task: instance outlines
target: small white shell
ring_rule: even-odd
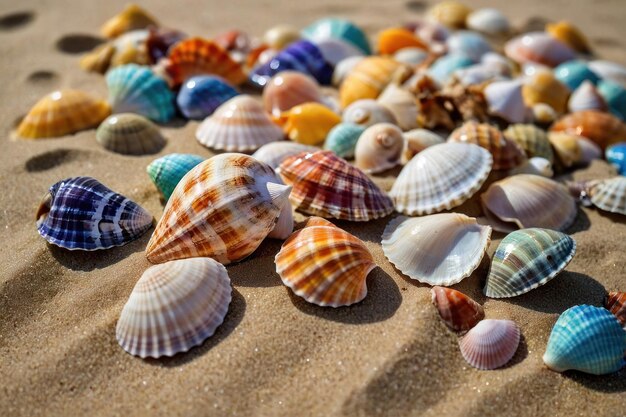
[[[418,109],[415,97],[412,93],[392,83],[388,85],[378,98],[377,101],[391,111],[395,118],[399,127],[403,130],[410,130],[418,127]]]
[[[475,11],[469,14],[466,20],[466,25],[470,29],[490,35],[503,35],[509,33],[511,29],[510,23],[507,17],[500,11],[494,8],[483,8]]]
[[[457,70],[452,74],[464,85],[469,85],[480,84],[487,81],[500,81],[504,79],[499,68],[491,68],[490,66],[483,64],[478,64]]]
[[[367,127],[379,123],[390,123],[395,124],[396,120],[392,112],[385,106],[372,99],[362,99],[354,102],[344,109],[342,120],[345,123],[355,124]]]
[[[544,158],[540,157],[532,157],[525,162],[520,166],[515,168],[509,172],[509,175],[523,174],[527,174],[538,175],[549,178],[553,176],[554,174],[550,161]]]
[[[283,160],[291,156],[304,152],[314,152],[320,150],[319,148],[290,141],[278,141],[276,142],[272,142],[264,145],[251,155],[252,157],[267,164],[275,170],[279,167]]]
[[[427,148],[434,145],[440,144],[445,142],[445,139],[439,135],[429,130],[423,129],[414,129],[403,133],[404,139],[404,145],[402,153],[401,162],[403,165],[407,163],[417,154]]]
[[[335,67],[333,72],[332,81],[332,86],[338,87],[343,81],[346,77],[359,62],[365,58],[362,56],[354,56],[345,59],[339,62]]]
[[[503,118],[511,123],[521,123],[525,121],[528,111],[524,103],[522,95],[522,90],[523,82],[519,80],[513,80],[511,81],[497,81],[490,84],[484,90],[485,97],[489,105],[490,112]]]
[[[459,344],[461,352],[465,360],[472,366],[479,369],[488,370],[499,368],[509,362],[515,354],[519,345],[520,337],[520,332],[519,328],[513,321],[507,320],[500,320],[486,319],[478,322],[476,326],[469,330],[467,334],[460,339]]]
[[[568,102],[568,108],[571,113],[584,110],[596,110],[605,111],[607,108],[607,104],[591,81],[585,80],[571,95]]]
[[[409,47],[398,50],[393,56],[396,61],[410,65],[418,65],[425,61],[428,56],[428,54],[424,49],[415,47]]]
[[[399,163],[404,141],[402,131],[395,125],[388,123],[378,123],[368,128],[362,133],[357,142],[355,150],[355,166],[366,173],[371,174],[379,173],[394,167]]]

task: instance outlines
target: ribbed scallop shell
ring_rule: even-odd
[[[470,275],[479,265],[490,242],[491,227],[478,225],[475,219],[456,213],[442,213],[422,217],[412,218],[399,217],[391,221],[387,226],[383,234],[382,247],[386,257],[402,272],[411,278],[430,285],[450,286],[459,282]]]
[[[280,167],[280,175],[286,184],[294,186],[289,199],[297,210],[311,215],[354,221],[367,221],[387,216],[393,211],[393,204],[389,197],[375,185],[367,175],[344,160],[336,156],[331,151],[319,151],[314,153],[303,153],[284,160]]]
[[[292,140],[296,142],[308,145],[321,145],[324,141],[332,128],[341,122],[340,116],[322,104],[311,102],[296,106],[278,116],[273,118],[274,122],[282,127],[285,134]]]
[[[187,118],[201,120],[209,116],[222,104],[240,94],[237,90],[227,82],[219,77],[213,76],[195,76],[184,82],[177,96],[177,105],[182,114]]]
[[[574,221],[577,213],[576,203],[564,186],[550,179],[535,175],[519,174],[494,183],[480,197],[485,214],[493,223],[494,229],[501,231],[510,231],[519,228],[539,227],[548,229],[559,230],[567,229]]]
[[[389,109],[395,118],[397,125],[403,130],[408,130],[418,128],[418,109],[415,96],[410,92],[402,88],[395,84],[389,84],[379,96],[377,101]]]
[[[176,260],[148,268],[137,282],[127,302],[122,309],[116,328],[116,337],[122,348],[130,354],[144,358],[151,357],[171,356],[188,350],[203,343],[222,323],[227,313],[231,298],[231,289],[230,280],[224,266],[209,258],[191,258],[193,259]]]
[[[96,132],[96,140],[105,148],[113,152],[122,154],[135,155],[151,154],[159,151],[164,147],[166,142],[159,129],[156,125],[149,120],[139,115],[131,113],[122,113],[110,116],[99,126]]]
[[[503,133],[506,138],[515,142],[525,151],[527,158],[540,157],[545,159],[552,163],[554,160],[554,154],[546,132],[542,129],[532,124],[511,124]]]
[[[612,313],[618,320],[623,327],[626,328],[626,292],[609,292],[604,301],[604,307]]]
[[[291,156],[299,154],[303,152],[315,152],[321,149],[314,146],[310,146],[294,142],[286,141],[280,141],[276,142],[272,142],[262,146],[251,156],[276,170],[285,159]]]
[[[179,154],[175,153],[166,155],[151,162],[147,168],[147,172],[151,179],[163,195],[166,201],[168,200],[175,188],[183,177],[193,168],[206,159],[200,156],[189,154]]]
[[[555,38],[566,44],[576,51],[582,53],[589,53],[591,50],[589,43],[584,34],[572,24],[566,21],[561,21],[554,23],[548,23],[546,26],[545,31]]]
[[[401,163],[404,164],[408,163],[416,154],[431,146],[444,143],[445,139],[433,132],[425,129],[414,129],[403,133],[404,139],[404,146],[401,159]]]
[[[520,329],[513,321],[507,320],[500,320],[486,319],[479,322],[464,336],[460,339],[459,344],[461,352],[465,360],[473,367],[484,370],[492,370],[503,366],[509,362],[515,354],[519,345],[520,337]]]
[[[96,126],[111,113],[111,108],[105,101],[97,99],[88,94],[78,90],[60,90],[47,95],[38,101],[19,124],[16,132],[19,137],[26,138],[42,138],[63,136]]]
[[[484,33],[490,35],[504,35],[510,32],[511,28],[511,25],[507,17],[499,10],[492,8],[485,8],[474,11],[467,16],[466,23],[469,29]]]
[[[256,150],[265,144],[283,139],[284,135],[281,129],[273,123],[258,101],[249,95],[238,95],[222,104],[213,114],[205,119],[198,127],[196,131],[196,139],[204,146],[218,150],[246,152]]]
[[[525,121],[527,117],[527,111],[522,94],[522,82],[519,80],[505,80],[501,81],[495,81],[489,84],[484,90],[484,94],[488,104],[490,113],[501,117],[511,123],[521,123]]]
[[[328,39],[338,39],[351,44],[360,49],[364,54],[369,55],[371,51],[368,39],[365,33],[356,25],[348,20],[336,18],[324,18],[315,22],[303,29],[302,35],[314,42],[321,41]]]
[[[344,109],[342,116],[342,122],[345,123],[360,125],[365,127],[369,127],[379,123],[387,123],[396,124],[396,118],[388,108],[372,99],[361,99],[352,103]]]
[[[626,125],[616,117],[603,112],[592,110],[586,110],[569,114],[556,121],[551,127],[551,131],[562,131],[573,134],[583,136],[590,139],[597,144],[603,149],[612,144],[626,141]]]
[[[152,217],[146,210],[127,198],[111,190],[92,177],[72,177],[53,184],[42,200],[36,214],[37,226],[39,232],[48,242],[69,250],[85,250],[89,251],[120,246],[136,239],[148,230],[152,224]]]
[[[128,4],[119,14],[106,21],[101,28],[101,33],[108,38],[114,38],[126,32],[138,29],[144,29],[153,26],[158,26],[158,22],[147,11],[135,4]]]
[[[560,114],[565,112],[567,108],[567,104],[570,93],[569,88],[555,77],[551,71],[539,71],[524,81],[524,85],[522,91],[524,102],[529,108],[539,103],[545,103],[552,107],[556,112]]]
[[[432,302],[445,324],[451,329],[456,332],[465,332],[469,330],[485,317],[484,310],[482,306],[463,293],[452,289],[438,286],[434,286],[431,290]]]
[[[426,44],[412,32],[403,28],[388,28],[379,33],[377,43],[377,50],[380,55],[392,55],[399,50],[410,47],[419,48],[426,50],[428,48]]]
[[[575,52],[568,46],[544,32],[531,32],[519,36],[507,42],[504,47],[505,52],[508,57],[519,63],[533,62],[545,65],[550,67],[554,67],[564,62],[571,60],[575,58]]]
[[[289,208],[287,197],[290,191],[290,187],[282,185],[270,167],[247,155],[226,153],[215,156],[193,168],[178,184],[167,203],[162,217],[158,223],[146,249],[146,256],[151,263],[162,263],[170,260],[194,257],[210,257],[224,264],[238,261],[250,255],[274,227],[283,207]]]
[[[369,174],[374,174],[382,172],[399,164],[404,142],[402,131],[395,125],[388,123],[379,123],[369,127],[360,135],[355,148],[355,166],[360,169]]]
[[[305,74],[293,71],[283,71],[272,77],[263,90],[263,101],[265,110],[275,116],[280,116],[281,113],[301,104],[312,102],[322,103],[323,99],[320,88],[315,79]]]
[[[547,283],[563,270],[574,256],[576,249],[576,243],[570,236],[554,230],[534,228],[515,231],[507,235],[498,246],[493,258],[484,291],[485,295],[492,298],[506,298],[521,295]]]
[[[587,193],[589,196],[592,203],[597,207],[603,210],[624,215],[626,215],[626,177],[622,176],[618,176],[613,178],[600,181],[594,183],[588,188]]]
[[[428,9],[427,16],[432,21],[440,23],[450,28],[459,29],[465,27],[467,17],[472,11],[471,9],[458,1],[450,0],[439,2]]]
[[[354,157],[356,145],[361,135],[366,129],[364,126],[350,123],[340,123],[331,129],[326,138],[324,145],[324,150],[330,150],[338,156],[345,159],[350,159]]]
[[[307,223],[304,229],[297,231],[286,240],[275,259],[276,270],[284,284],[292,289],[294,293],[309,302],[321,306],[337,307],[351,305],[364,299],[367,294],[366,277],[376,266],[374,259],[362,241],[325,220],[313,216]]]
[[[624,356],[626,349],[626,333],[622,328],[618,320],[607,309],[586,305],[579,305],[570,308],[563,313],[556,322],[551,332],[543,359],[544,363],[551,369],[558,372],[563,372],[567,370],[576,370],[595,375],[609,374],[619,370],[625,365]]]
[[[391,190],[390,195],[395,205],[396,210],[407,215],[418,215],[429,214],[455,207],[463,203],[479,190],[491,171],[493,160],[488,151],[475,145],[462,143],[445,143],[427,148],[412,158],[399,174]]]

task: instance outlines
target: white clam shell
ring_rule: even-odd
[[[500,11],[494,8],[483,8],[475,11],[469,14],[466,20],[466,24],[468,28],[477,31],[490,35],[500,35],[507,34],[511,29],[511,25],[507,17]]]
[[[417,119],[418,117],[418,109],[415,97],[412,93],[392,83],[388,85],[378,98],[377,101],[391,111],[394,116],[399,127],[403,130],[410,130],[418,127]]]
[[[472,366],[479,369],[488,370],[499,368],[509,362],[513,357],[518,348],[520,339],[520,332],[519,328],[513,321],[507,320],[500,320],[486,319],[478,322],[476,326],[469,330],[467,334],[460,339],[459,346],[464,359]]]
[[[523,82],[519,80],[513,80],[511,81],[497,81],[490,84],[484,90],[485,97],[489,105],[490,112],[503,118],[511,123],[523,123],[527,118],[528,110],[525,105],[522,94],[522,90]]]
[[[357,142],[355,149],[355,166],[366,173],[371,174],[379,173],[391,168],[399,164],[404,142],[402,131],[395,125],[388,123],[378,123],[368,128],[362,133]]]
[[[403,133],[404,145],[401,159],[401,163],[404,164],[408,163],[416,154],[431,146],[444,143],[445,139],[441,136],[427,129],[414,129]]]
[[[586,79],[571,95],[568,102],[568,108],[571,113],[584,110],[599,110],[603,111],[607,109],[607,105],[606,103],[592,82]]]
[[[262,146],[255,152],[251,155],[256,159],[267,164],[276,171],[283,160],[291,156],[304,152],[315,152],[321,149],[319,148],[290,141],[278,141],[276,142],[272,142]]]
[[[385,106],[373,99],[362,99],[354,102],[345,108],[342,117],[342,121],[345,123],[355,124],[367,127],[379,123],[390,123],[395,124],[396,120],[392,112]]]

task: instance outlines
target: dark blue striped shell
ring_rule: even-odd
[[[306,40],[302,40],[292,44],[288,47],[279,53],[268,62],[256,67],[252,72],[250,76],[250,81],[257,86],[263,87],[271,77],[280,72],[290,70],[304,73],[312,76],[321,84],[328,85],[331,83],[333,68],[324,58],[319,48],[314,44]]]
[[[189,79],[184,83],[179,92],[177,98],[177,104],[180,111],[186,118],[191,119],[201,120],[212,114],[216,108],[233,97],[239,95],[238,91],[226,81],[219,77],[213,76],[196,76]]]
[[[153,218],[146,210],[127,198],[111,190],[91,177],[75,177],[63,180],[52,185],[40,205],[36,215],[38,231],[49,243],[71,250],[93,250],[104,249],[123,245],[139,237],[151,227]]]

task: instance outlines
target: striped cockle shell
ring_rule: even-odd
[[[199,257],[190,259],[176,260],[148,268],[137,282],[121,312],[116,328],[116,338],[123,349],[133,355],[143,358],[169,356],[186,351],[201,344],[216,331],[226,316],[231,299],[231,290],[230,279],[224,266],[210,258]]]
[[[288,197],[291,187],[283,185],[269,166],[243,154],[224,153],[213,157],[201,163],[186,174],[176,187],[167,204],[146,249],[146,256],[151,263],[162,263],[170,260],[194,257],[210,257],[224,264],[238,261],[250,255],[273,229],[282,209],[289,208]]]
[[[626,329],[626,292],[609,292],[605,298],[604,303],[604,307],[612,313],[618,320],[622,326]]]
[[[371,174],[379,173],[394,167],[399,164],[404,142],[402,131],[395,125],[388,123],[378,123],[369,127],[360,135],[355,148],[355,166],[366,173]]]
[[[518,144],[524,151],[528,158],[539,157],[546,159],[551,163],[554,161],[554,154],[546,131],[532,124],[512,124],[503,132],[504,136]]]
[[[390,198],[364,173],[344,160],[336,156],[330,151],[319,151],[314,153],[303,153],[284,160],[279,169],[280,175],[286,184],[294,186],[289,199],[298,211],[312,215],[328,218],[355,221],[367,221],[387,216],[393,211],[393,204]]]
[[[403,133],[404,139],[404,146],[401,159],[403,165],[407,163],[418,153],[431,146],[444,143],[445,139],[434,132],[424,129],[414,129]]]
[[[606,111],[608,108],[607,104],[604,99],[595,86],[591,81],[586,80],[570,95],[568,102],[568,110],[572,113],[585,110],[593,110]]]
[[[504,50],[507,56],[512,59],[521,64],[528,62],[532,62],[542,64],[550,67],[554,67],[564,62],[571,60],[575,58],[575,52],[568,46],[544,32],[531,32],[519,36],[508,41],[504,46]]]
[[[303,298],[308,302],[322,306],[338,307],[351,305],[364,299],[367,293],[366,277],[377,265],[370,252],[362,241],[325,220],[317,217],[311,217],[303,229],[297,231],[288,238],[275,258],[276,270],[284,284],[292,289],[295,294]]]
[[[485,295],[492,298],[507,298],[517,296],[528,292],[535,288],[545,284],[552,279],[564,269],[574,256],[576,249],[576,243],[571,237],[563,233],[553,230],[537,228],[529,228],[515,231],[507,235],[498,246],[494,255],[484,289]]]
[[[390,192],[390,196],[394,203],[397,211],[409,215],[420,215],[433,213],[458,206],[467,200],[480,189],[491,171],[493,160],[490,153],[485,149],[472,144],[460,143],[444,143],[429,147],[412,158],[399,174]]]
[[[365,127],[369,127],[375,124],[382,123],[387,123],[396,124],[396,119],[392,112],[387,107],[372,99],[361,99],[352,103],[344,109],[342,116],[342,122],[345,123],[360,125]]]
[[[157,27],[158,23],[154,17],[150,15],[147,11],[135,4],[128,4],[121,12],[108,20],[104,23],[100,30],[103,35],[108,38],[115,38],[120,35],[127,32],[138,29],[144,29],[152,26]]]
[[[207,159],[198,155],[186,154],[179,154],[175,153],[166,155],[151,162],[147,168],[147,172],[151,179],[163,195],[166,202],[182,178],[192,169],[200,163]]]
[[[159,129],[156,125],[146,118],[140,115],[132,113],[121,113],[110,116],[100,124],[96,132],[96,140],[105,148],[116,153],[132,155],[139,155],[157,153],[164,147],[166,142]]]
[[[484,370],[492,370],[503,366],[509,362],[515,354],[519,345],[520,337],[520,329],[513,321],[507,320],[500,320],[486,319],[480,321],[461,338],[459,344],[461,352],[465,360],[473,367]]]
[[[466,295],[458,291],[452,289],[439,286],[434,286],[431,290],[432,302],[445,324],[451,329],[456,332],[465,332],[469,330],[485,317],[484,309],[481,305]]]
[[[604,180],[591,182],[586,189],[587,194],[594,206],[602,210],[619,214],[626,215],[626,176],[618,176],[616,177]]]
[[[309,102],[294,107],[278,116],[273,118],[274,122],[281,127],[287,137],[293,141],[307,145],[321,145],[324,141],[332,128],[341,122],[341,117],[327,107],[321,104],[313,102]]]
[[[299,154],[303,152],[315,152],[321,149],[314,146],[311,146],[289,141],[278,141],[269,143],[262,146],[255,152],[251,155],[256,159],[268,165],[273,169],[276,170],[285,159],[291,156]]]
[[[414,95],[406,89],[402,88],[397,85],[392,83],[387,86],[379,96],[377,100],[378,102],[388,108],[394,116],[397,124],[403,131],[418,128],[418,109],[416,99]]]
[[[338,156],[345,159],[352,159],[354,156],[356,145],[361,135],[367,128],[363,126],[349,123],[340,123],[331,129],[326,138],[324,145],[324,150],[330,150]]]
[[[590,139],[603,149],[612,144],[620,142],[626,141],[626,124],[611,114],[594,110],[586,110],[569,114],[556,121],[550,128],[551,131],[563,131],[567,133],[583,136]]]
[[[323,98],[321,90],[316,80],[310,76],[296,71],[284,71],[277,74],[270,79],[263,90],[263,101],[265,110],[275,116],[280,116],[281,113],[289,110],[295,106],[309,102],[323,103]]]
[[[490,242],[491,227],[477,224],[476,219],[457,213],[442,213],[422,217],[406,218],[401,216],[391,221],[387,226],[383,234],[382,245],[385,256],[402,272],[411,278],[430,285],[450,286],[459,282],[470,275],[479,265]]]

